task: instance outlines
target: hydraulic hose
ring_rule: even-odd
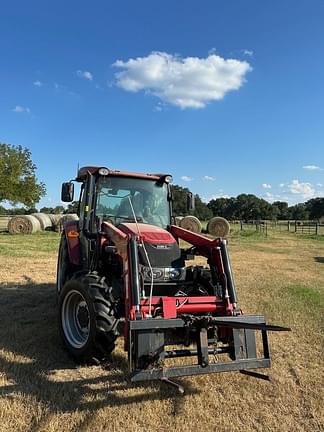
[[[222,240],[220,246],[224,269],[226,275],[228,291],[229,296],[231,304],[237,304],[238,301],[232,272],[230,260],[227,248],[227,242],[226,240]]]
[[[133,304],[138,312],[140,308],[140,292],[139,273],[138,269],[139,267],[138,256],[138,252],[136,236],[134,235],[130,238],[129,246],[130,254],[131,280],[132,298]]]

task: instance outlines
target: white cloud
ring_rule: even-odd
[[[316,171],[321,170],[323,169],[316,165],[306,165],[302,167],[304,168],[303,169],[311,171]]]
[[[188,176],[181,176],[181,180],[188,182],[192,181],[194,179]]]
[[[262,197],[265,199],[270,202],[276,201],[275,200],[275,195],[270,192],[266,192],[264,196]]]
[[[281,188],[283,188],[285,185],[285,183],[280,183],[279,186]]]
[[[20,113],[30,113],[30,109],[28,107],[24,107],[19,105],[16,105],[12,110],[13,112]]]
[[[243,52],[244,55],[251,57],[254,55],[254,51],[252,50],[244,49]]]
[[[288,186],[289,191],[293,194],[299,194],[305,199],[307,199],[313,197],[315,193],[315,189],[311,183],[303,182],[299,182],[299,180],[295,179],[296,180],[292,180],[292,181]]]
[[[321,183],[317,183],[318,188],[319,187],[322,187],[324,185]]]
[[[216,54],[217,54],[217,49],[214,47],[212,47],[208,52],[209,55]]]
[[[43,85],[43,83],[41,81],[37,80],[38,81],[34,81],[33,84],[34,86],[38,87],[42,87]]]
[[[263,182],[262,187],[265,189],[271,189],[272,186],[270,184],[264,183]]]
[[[215,194],[217,195],[212,195],[208,197],[204,196],[201,197],[202,201],[205,203],[207,203],[211,201],[211,200],[215,200],[220,198],[224,198],[229,199],[230,197],[229,195],[225,194]]]
[[[215,181],[216,180],[215,177],[210,176],[206,175],[203,177],[203,180],[210,181]]]
[[[78,77],[91,81],[93,80],[93,76],[91,72],[87,71],[84,71],[78,70],[76,73]]]
[[[252,69],[248,62],[231,59],[226,59],[212,53],[205,58],[191,57],[183,58],[163,52],[153,52],[145,57],[131,58],[126,61],[118,60],[112,66],[123,70],[115,73],[116,83],[120,88],[130,92],[137,92],[143,90],[159,98],[166,103],[182,108],[204,108],[209,102],[222,99],[228,91],[239,89],[244,82],[246,73]]]
[[[283,201],[291,203],[295,203],[291,196],[284,195],[280,194],[276,194],[267,191],[262,197],[263,198],[269,202],[271,203],[277,201]]]

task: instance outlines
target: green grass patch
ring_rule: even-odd
[[[25,257],[47,256],[50,253],[57,252],[59,244],[60,236],[59,234],[52,232],[41,232],[29,235],[11,235],[7,233],[0,234],[0,256]]]
[[[324,341],[323,325],[324,305],[324,291],[321,291],[322,288],[296,284],[283,286],[279,292],[270,300],[261,301],[259,305],[261,311],[266,317],[268,322],[285,326],[291,327],[293,332],[298,332],[303,337],[319,338]]]
[[[306,335],[309,340],[312,339],[317,341],[317,343],[324,343],[323,323],[324,307],[324,291],[320,291],[317,287],[311,287],[303,285],[298,285],[294,284],[287,287],[283,297],[283,302],[289,310],[290,319],[292,330],[298,332],[302,335]]]
[[[300,285],[293,285],[288,287],[288,291],[289,295],[295,299],[295,301],[305,304],[310,307],[315,309],[324,310],[324,292],[321,292],[309,287]]]
[[[230,234],[229,239],[233,240],[237,240],[245,242],[258,242],[262,241],[263,242],[268,240],[269,235],[267,236],[266,237],[265,233],[254,230],[232,230]]]
[[[324,235],[321,234],[317,235],[313,234],[309,235],[310,234],[295,234],[296,237],[301,240],[309,240],[313,241],[314,240],[318,242],[324,242]]]

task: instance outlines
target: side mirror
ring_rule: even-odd
[[[187,192],[187,211],[191,211],[195,209],[195,197],[193,193],[189,192],[188,194]]]
[[[61,200],[64,202],[72,202],[74,197],[74,184],[71,182],[66,182],[62,184],[61,196]]]

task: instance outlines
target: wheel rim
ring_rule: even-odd
[[[90,315],[88,306],[84,297],[78,290],[70,290],[64,298],[62,305],[61,313],[62,327],[66,338],[69,344],[74,348],[80,349],[84,347],[88,341],[90,330]]]

